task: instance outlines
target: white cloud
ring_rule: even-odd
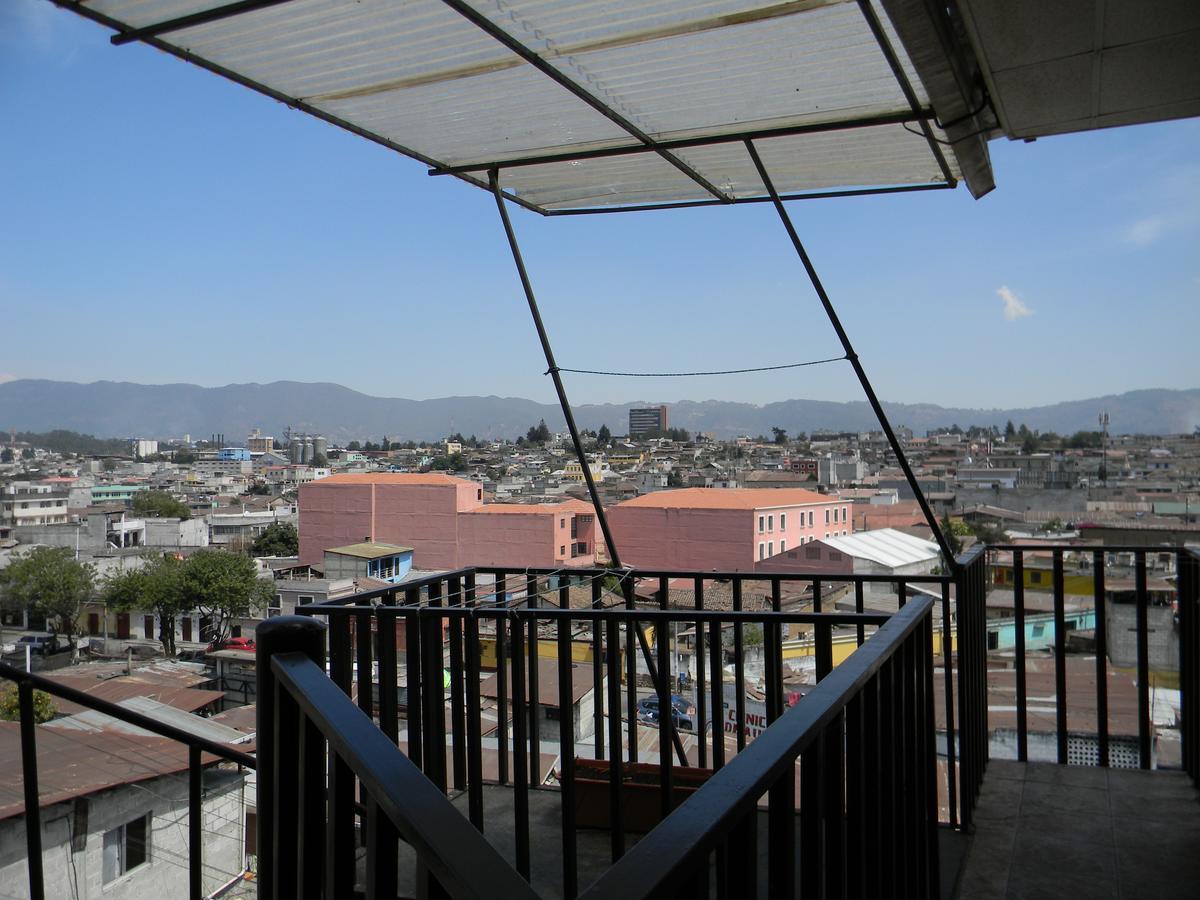
[[[1137,221],[1127,228],[1123,236],[1124,241],[1139,247],[1146,247],[1158,240],[1167,230],[1169,223],[1167,216],[1155,215]]]
[[[1003,314],[1006,320],[1012,321],[1033,315],[1033,311],[1006,286],[1002,286],[996,291],[1004,303]]]

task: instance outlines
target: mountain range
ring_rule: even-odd
[[[0,429],[20,431],[67,429],[103,437],[177,438],[190,433],[197,440],[218,432],[239,443],[254,427],[280,438],[289,425],[294,431],[321,433],[334,442],[354,439],[433,440],[455,432],[484,438],[515,438],[543,419],[554,431],[566,428],[559,407],[526,399],[490,396],[464,396],[421,400],[375,397],[336,384],[281,381],[268,384],[235,384],[210,388],[187,384],[148,385],[107,381],[84,384],[51,380],[19,379],[0,384]],[[1064,433],[1096,429],[1098,413],[1109,412],[1111,433],[1189,433],[1200,424],[1200,389],[1177,390],[1151,389],[1027,408],[999,409],[950,408],[931,404],[883,403],[893,425],[910,427],[917,435],[938,427],[981,425],[1004,427],[1009,420],[1036,430]],[[670,425],[721,437],[768,434],[777,426],[793,434],[816,430],[855,431],[879,427],[867,402],[836,402],[794,399],[761,405],[722,401],[682,401],[668,404]],[[574,407],[579,428],[595,430],[606,424],[615,435],[627,432],[629,407],[651,405],[640,401],[618,404],[588,404]]]

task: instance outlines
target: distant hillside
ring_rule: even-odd
[[[206,388],[188,384],[150,385],[106,381],[84,384],[46,380],[18,380],[0,384],[0,429],[40,432],[63,428],[104,438],[192,436],[198,440],[218,431],[239,442],[254,426],[280,437],[286,428],[323,433],[334,441],[388,437],[399,440],[435,439],[456,431],[468,435],[515,438],[543,418],[553,430],[565,428],[558,406],[518,398],[486,397],[454,397],[425,400],[374,397],[331,383],[278,382]],[[1098,412],[1108,410],[1113,433],[1157,433],[1190,432],[1200,423],[1200,389],[1176,390],[1155,389],[1023,409],[978,409],[946,408],[930,404],[884,404],[893,425],[910,427],[918,434],[937,427],[1024,423],[1033,429],[1063,433],[1095,429]],[[670,425],[725,436],[768,434],[777,425],[792,434],[820,429],[865,430],[878,427],[866,401],[842,403],[796,399],[763,405],[716,401],[670,403]],[[617,435],[626,432],[629,407],[645,404],[640,401],[622,404],[584,405],[575,409],[580,428],[595,429],[605,424]]]

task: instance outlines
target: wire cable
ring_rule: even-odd
[[[630,377],[684,377],[713,376],[773,371],[814,366],[849,359],[846,355],[836,357],[778,365],[725,370],[682,372],[619,372],[556,367],[543,374],[549,374],[554,371],[605,376]]]

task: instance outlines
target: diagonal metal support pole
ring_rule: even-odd
[[[745,143],[746,148],[815,290],[853,368],[866,397],[874,412],[927,521],[949,569],[957,575],[958,565],[912,470],[879,400],[821,281],[805,249],[778,193],[752,141],[748,139]]]
[[[500,188],[498,171],[493,169],[489,171],[489,182],[529,307],[555,388],[566,423],[605,542],[612,567],[621,567],[619,555],[584,452],[576,423],[549,340],[511,222],[505,204],[505,198]]]

